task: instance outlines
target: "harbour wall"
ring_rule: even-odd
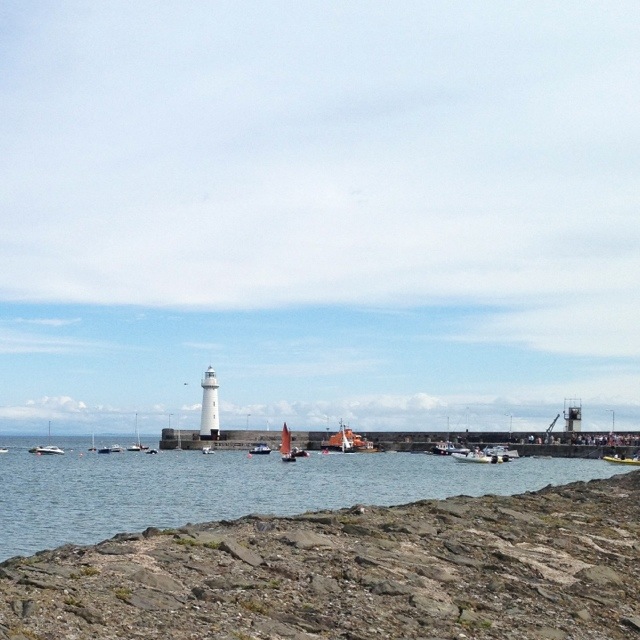
[[[520,456],[536,456],[597,459],[607,455],[617,454],[631,457],[640,447],[640,432],[626,432],[617,436],[628,439],[629,445],[621,446],[609,444],[573,444],[571,434],[559,432],[553,436],[553,444],[544,444],[546,433],[470,432],[360,432],[361,437],[371,440],[380,450],[413,453],[432,452],[437,443],[449,440],[471,448],[497,444],[503,444],[517,450]],[[252,430],[222,430],[218,439],[202,440],[198,430],[181,430],[179,440],[177,429],[163,429],[159,447],[163,450],[178,449],[200,451],[206,446],[216,450],[229,450],[248,451],[255,442],[266,442],[274,451],[279,448],[281,437],[280,431]],[[327,431],[292,431],[292,445],[301,448],[320,451],[328,436]],[[589,434],[576,434],[605,437],[609,434]],[[534,436],[534,444],[529,442],[529,436]]]

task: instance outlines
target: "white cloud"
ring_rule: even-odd
[[[67,319],[63,318],[16,318],[14,322],[21,324],[29,324],[54,327],[62,327],[77,324],[81,322],[80,318]]]
[[[638,15],[635,3],[617,2],[614,8],[571,1],[555,7],[506,3],[385,2],[235,3],[164,5],[149,2],[92,4],[69,1],[8,11],[1,68],[0,169],[0,300],[216,310],[338,305],[386,308],[481,306],[494,310],[450,339],[519,346],[542,353],[616,359],[616,370],[590,370],[570,380],[584,397],[616,397],[616,384],[627,399],[637,396],[634,367],[623,361],[640,356],[640,233],[637,221],[640,168],[638,164]],[[408,425],[443,402],[427,393],[343,402],[233,406],[230,415],[296,416],[322,423],[322,416],[359,418],[369,425]],[[244,373],[298,377],[374,371],[385,363],[363,351],[289,343],[290,361],[248,366]],[[55,314],[19,321],[44,333],[0,330],[0,354],[89,354],[109,344],[43,332],[82,324],[79,318],[61,319]],[[222,353],[223,341],[196,335],[181,344],[190,350]],[[548,398],[564,396],[552,383],[528,387]]]

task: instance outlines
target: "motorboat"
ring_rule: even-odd
[[[215,452],[215,451],[212,447],[208,446],[206,446],[202,448],[202,453],[205,454],[214,454]]]
[[[440,442],[433,447],[432,453],[436,455],[444,455],[461,454],[465,455],[470,453],[470,449],[466,447],[457,445],[450,441],[445,442]]]
[[[45,446],[38,446],[28,450],[29,452],[38,455],[64,455],[64,450],[55,445],[49,445]]]
[[[64,450],[59,447],[55,445],[49,444],[45,446],[40,445],[29,449],[29,453],[33,453],[37,455],[64,455]],[[49,443],[51,438],[51,423],[49,420],[48,427]]]
[[[504,446],[500,445],[496,445],[494,446],[489,446],[484,449],[483,453],[487,456],[491,457],[496,456],[500,457],[502,461],[506,462],[512,459],[519,458],[518,450],[514,449],[510,449]]]
[[[266,455],[270,454],[272,450],[267,443],[259,442],[260,443],[255,443],[249,453],[253,455]]]
[[[456,462],[472,463],[495,464],[506,462],[499,455],[487,456],[483,451],[475,450],[477,451],[472,451],[467,454],[456,453],[452,453],[451,456]]]
[[[616,455],[614,456],[604,456],[603,460],[610,463],[617,464],[636,466],[640,466],[640,456],[636,456],[632,458],[628,458],[621,456]]]
[[[157,450],[153,448],[150,448],[145,451],[146,454],[158,454],[158,450]]]
[[[7,453],[9,452],[8,448],[4,447],[0,447],[0,454]]]
[[[100,454],[121,453],[125,451],[125,448],[118,444],[115,444],[109,447],[99,448],[97,452]]]

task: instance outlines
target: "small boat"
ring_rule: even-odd
[[[145,452],[147,454],[158,454],[158,452],[157,450],[152,448],[148,448]]]
[[[504,461],[500,456],[496,455],[490,456],[486,455],[483,451],[476,450],[466,454],[456,453],[452,453],[451,456],[456,462],[473,463],[494,464],[503,463]]]
[[[33,453],[37,455],[62,455],[65,453],[64,450],[54,445],[49,444],[46,446],[39,446],[28,449],[29,453]],[[48,438],[50,444],[51,434],[51,423],[49,420],[48,427]]]
[[[206,446],[202,448],[202,453],[205,454],[214,454],[215,452],[215,451],[212,447],[208,446]]]
[[[285,422],[283,426],[282,435],[282,441],[280,447],[280,451],[282,458],[282,462],[296,462],[296,457],[292,454],[291,439],[291,435]]]
[[[65,451],[55,445],[49,445],[45,446],[38,446],[28,450],[29,452],[38,455],[64,455]]]
[[[125,451],[124,447],[118,444],[115,444],[109,447],[99,448],[97,452],[100,454],[121,453]]]
[[[445,442],[440,442],[433,447],[432,453],[436,455],[452,455],[453,453],[467,455],[471,450],[466,447],[456,445],[450,441]]]
[[[492,446],[486,447],[483,451],[486,456],[498,456],[505,462],[519,457],[518,451],[515,449],[509,449],[506,447],[501,445]]]
[[[640,456],[635,456],[632,458],[627,458],[623,456],[615,456],[604,456],[602,459],[607,462],[615,464],[629,465],[634,466],[640,466]]]
[[[259,442],[260,443],[255,443],[250,451],[250,454],[255,455],[265,455],[270,454],[272,450],[267,443]]]
[[[0,454],[8,453],[8,448],[4,447],[0,447]]]
[[[136,412],[135,417],[135,432],[136,442],[127,448],[127,451],[137,452],[142,451],[148,449],[148,447],[141,444],[140,437],[138,427],[138,417]]]
[[[97,450],[96,446],[95,445],[95,436],[92,432],[92,442],[91,447],[87,450],[90,452],[96,452]]]
[[[296,458],[301,457],[310,457],[310,453],[307,451],[303,449],[301,449],[297,447],[293,447],[291,451],[291,455]]]

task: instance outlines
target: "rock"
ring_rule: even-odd
[[[636,616],[626,617],[627,616],[620,618],[620,622],[624,625],[636,631],[636,632],[640,632],[640,616]]]
[[[288,531],[282,538],[283,541],[299,549],[303,549],[307,550],[312,549],[329,549],[333,547],[333,542],[325,535],[305,530]]]
[[[621,575],[616,571],[610,567],[599,565],[588,567],[578,572],[576,576],[588,582],[601,586],[612,584],[621,585],[623,582]]]
[[[457,497],[445,501],[429,500],[389,508],[367,507],[282,518],[252,515],[236,521],[187,525],[172,533],[148,527],[142,534],[122,534],[98,545],[83,547],[66,546],[3,562],[0,567],[0,640],[83,640],[188,638],[317,640],[369,640],[373,638],[401,640],[569,640],[588,640],[639,635],[637,595],[640,591],[640,526],[631,505],[640,504],[640,473],[632,471],[612,478],[513,496]]]
[[[311,576],[310,585],[313,592],[317,595],[335,594],[341,592],[341,589],[337,580],[333,578],[315,574]]]
[[[544,626],[534,631],[534,637],[543,640],[564,640],[568,634],[562,630],[547,626]]]
[[[140,609],[148,611],[174,610],[179,608],[183,605],[172,595],[163,593],[150,589],[143,588],[125,596],[122,599],[129,604]]]
[[[384,595],[393,596],[410,594],[415,592],[414,588],[398,582],[389,580],[385,580],[376,584],[372,587],[371,592],[377,595]]]
[[[457,620],[460,614],[459,608],[452,603],[438,601],[431,598],[420,595],[413,595],[411,598],[411,603],[420,613],[437,619],[450,620]]]
[[[263,562],[263,558],[256,553],[232,540],[225,540],[219,546],[220,550],[228,553],[235,558],[244,562],[253,567],[259,567]]]
[[[183,590],[184,586],[179,582],[166,573],[154,572],[146,568],[142,568],[129,577],[134,581],[161,591],[173,592]]]

